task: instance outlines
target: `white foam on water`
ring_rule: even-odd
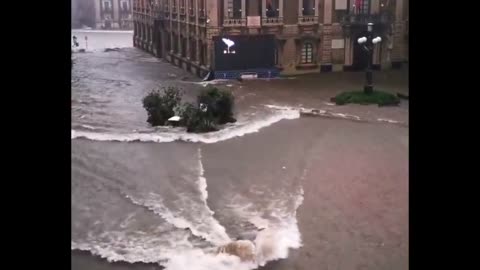
[[[187,82],[190,83],[200,85],[204,87],[208,86],[209,85],[215,85],[225,83],[230,81],[232,80],[222,79],[216,79],[209,81],[193,82]]]
[[[88,125],[81,125],[81,127],[92,130],[95,130],[96,128],[92,126]]]
[[[198,148],[198,159],[199,173],[199,177],[197,183],[197,184],[202,195],[202,197],[206,204],[206,202],[208,197],[207,184],[206,179],[204,176],[204,170],[202,161],[202,157],[201,148]],[[210,210],[212,214],[213,214],[213,211]]]
[[[258,264],[251,262],[242,262],[239,257],[223,253],[215,254],[217,253],[205,253],[204,251],[196,249],[198,250],[192,250],[185,252],[176,254],[171,257],[169,261],[163,264],[166,270],[183,270],[187,269],[196,270],[249,270],[257,268]]]
[[[361,118],[355,115],[339,113],[332,113],[330,114],[336,117],[347,119],[350,119],[361,120]]]
[[[205,144],[215,143],[257,132],[261,129],[269,126],[284,119],[296,119],[300,117],[300,113],[299,110],[288,107],[276,106],[272,105],[271,108],[277,109],[271,115],[261,118],[241,123],[240,121],[232,125],[215,132],[202,134],[198,134],[183,132],[166,132],[144,133],[103,133],[87,131],[72,130],[72,139],[82,138],[91,140],[100,141],[136,142],[150,142],[163,143],[177,141],[181,141],[199,143],[207,143]]]
[[[281,222],[267,224],[265,229],[258,232],[254,240],[255,261],[243,261],[237,256],[225,253],[218,253],[219,248],[231,242],[219,244],[215,247],[197,248],[189,241],[188,232],[183,230],[171,232],[167,232],[168,235],[161,234],[156,236],[143,232],[137,232],[133,235],[127,235],[122,232],[107,232],[101,235],[102,240],[91,238],[84,242],[71,241],[71,249],[87,251],[106,259],[110,262],[121,261],[132,263],[142,262],[159,264],[167,270],[182,270],[186,269],[197,270],[252,270],[264,265],[270,261],[287,258],[291,249],[299,249],[302,245],[301,237],[296,218],[296,209],[294,214],[285,216],[280,209]],[[303,200],[303,188],[294,203],[297,210]],[[180,224],[180,228],[188,223]],[[166,244],[165,239],[171,240]],[[171,217],[166,219],[172,221]],[[265,220],[261,222],[269,222]]]
[[[303,188],[300,189],[295,197],[294,206],[295,210],[293,214],[287,213],[280,206],[282,201],[271,201],[271,205],[266,207],[272,212],[271,216],[274,217],[275,221],[263,217],[261,213],[254,209],[253,204],[247,204],[243,203],[228,205],[232,209],[239,220],[246,220],[260,230],[257,234],[254,241],[256,249],[256,261],[259,266],[263,266],[270,261],[287,258],[290,249],[299,249],[302,245],[301,234],[298,227],[296,216],[296,212],[298,208],[303,202]],[[237,196],[239,199],[241,196]]]
[[[156,236],[142,232],[137,232],[133,235],[122,232],[114,231],[116,232],[105,232],[97,239],[91,237],[83,242],[71,241],[71,249],[74,250],[88,251],[93,254],[105,259],[110,262],[117,262],[121,261],[131,263],[143,262],[144,263],[165,263],[173,254],[187,250],[194,249],[193,245],[189,242],[189,232],[177,231]]]
[[[377,121],[384,122],[392,123],[393,124],[397,124],[402,123],[402,122],[394,120],[388,119],[378,118]]]
[[[207,216],[203,216],[202,213],[196,213],[201,219],[201,223],[195,223],[171,211],[163,205],[162,200],[157,194],[150,194],[149,198],[145,199],[133,198],[132,196],[126,195],[133,203],[147,208],[164,219],[164,220],[180,229],[189,229],[193,235],[204,239],[209,242],[218,246],[223,245],[231,241],[230,237],[227,234],[224,227],[215,219],[210,212]],[[211,210],[207,208],[206,210],[211,212]]]
[[[254,242],[256,247],[257,255],[256,253],[257,262],[260,266],[264,266],[267,262],[282,259],[288,258],[290,248],[291,249],[299,249],[302,245],[301,235],[297,223],[296,218],[293,218],[281,227],[275,227],[266,229],[259,232]]]

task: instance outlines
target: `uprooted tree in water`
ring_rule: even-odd
[[[188,132],[194,132],[198,133],[216,131],[220,125],[237,121],[233,116],[234,98],[230,92],[222,90],[212,87],[205,90],[198,96],[196,104],[188,103],[181,104],[182,93],[174,87],[163,88],[163,92],[159,90],[152,90],[143,100],[143,106],[146,110],[148,114],[147,122],[154,126],[163,126],[173,124],[186,127]],[[174,121],[168,121],[175,117]]]

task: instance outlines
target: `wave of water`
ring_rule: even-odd
[[[207,204],[207,180],[204,176],[201,148],[198,148],[198,187],[202,206],[192,206],[193,202],[182,204],[181,208],[189,206],[194,208],[187,210],[197,216],[193,219],[183,217],[181,213],[170,210],[164,205],[160,195],[150,193],[141,197],[128,195],[124,196],[134,204],[149,209],[176,229],[154,234],[138,231],[125,231],[124,229],[133,218],[130,214],[122,224],[122,230],[116,230],[105,232],[98,236],[92,236],[80,241],[71,241],[71,249],[87,251],[106,259],[110,262],[121,261],[132,263],[155,263],[163,266],[168,270],[182,270],[186,269],[199,270],[250,270],[264,265],[269,261],[287,258],[291,249],[296,249],[302,247],[300,231],[297,224],[296,211],[303,201],[303,189],[291,196],[295,196],[293,213],[284,209],[282,201],[273,201],[267,208],[267,212],[272,212],[273,219],[262,218],[262,213],[253,211],[247,207],[236,206],[238,220],[247,219],[259,229],[252,242],[255,247],[255,261],[251,262],[241,261],[239,257],[222,253],[217,253],[218,248],[232,241],[226,233],[224,228],[214,217]],[[198,241],[208,241],[209,245],[199,245]],[[191,235],[199,237],[192,240]],[[290,196],[279,196],[283,198]]]
[[[214,132],[202,134],[196,134],[184,132],[163,132],[141,133],[136,132],[130,133],[102,133],[90,131],[72,130],[71,135],[71,139],[76,139],[80,138],[98,141],[136,142],[152,142],[161,143],[177,141],[181,141],[199,143],[215,143],[257,132],[261,129],[269,126],[284,119],[296,119],[300,117],[300,111],[293,109],[288,109],[286,106],[284,109],[275,111],[275,113],[264,118],[234,124],[226,127],[224,129]]]
[[[290,249],[299,249],[302,245],[301,236],[298,227],[296,217],[292,216],[280,224],[276,224],[259,232],[256,236],[253,242],[255,247],[255,262],[242,261],[239,257],[233,255],[222,253],[216,253],[219,246],[203,248],[196,247],[191,241],[187,233],[171,235],[170,246],[160,245],[158,239],[147,235],[137,235],[133,237],[121,232],[108,232],[110,242],[104,243],[90,239],[86,242],[80,242],[72,241],[71,246],[71,250],[77,250],[88,251],[93,254],[101,257],[111,262],[116,262],[121,261],[131,263],[155,263],[165,267],[168,270],[182,270],[186,269],[199,270],[248,270],[255,269],[266,264],[271,261],[288,258]]]

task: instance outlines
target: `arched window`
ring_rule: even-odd
[[[301,62],[302,64],[306,64],[313,63],[313,47],[312,43],[308,42],[305,42],[303,45],[301,52]]]

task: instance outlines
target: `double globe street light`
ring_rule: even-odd
[[[373,77],[372,70],[371,66],[373,50],[374,50],[374,45],[381,42],[382,41],[381,37],[377,36],[378,37],[373,38],[373,23],[368,23],[367,27],[367,35],[359,38],[357,39],[358,44],[362,45],[363,49],[366,51],[367,55],[366,81],[366,83],[364,87],[364,91],[367,95],[368,94],[373,92],[373,81],[372,83]]]

